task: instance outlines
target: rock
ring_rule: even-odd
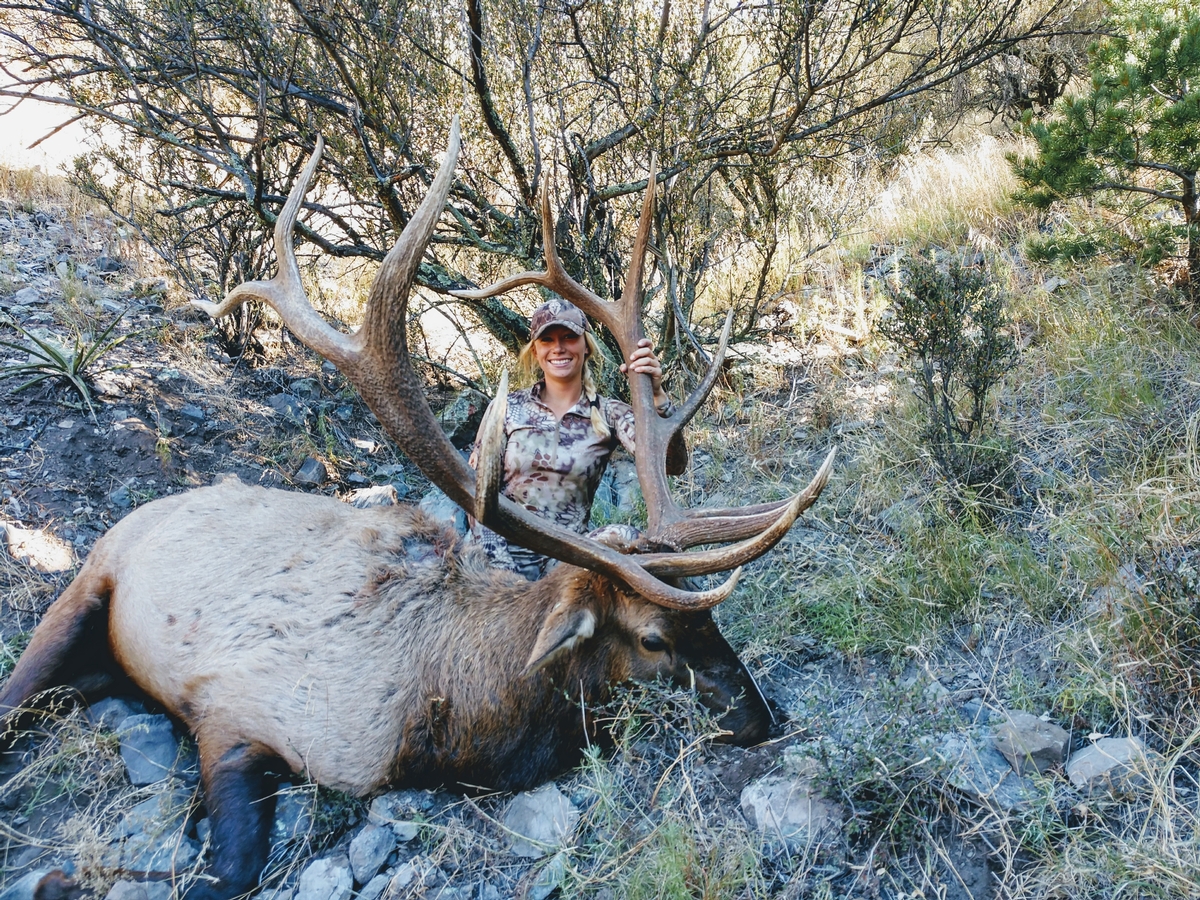
[[[357,489],[351,492],[345,500],[352,505],[359,508],[396,505],[399,500],[395,487],[389,484]]]
[[[461,450],[472,447],[490,399],[480,392],[471,388],[465,388],[454,396],[438,415],[443,429],[452,444]]]
[[[148,277],[137,279],[132,286],[134,296],[141,298],[147,298],[155,296],[168,294],[169,284],[167,278],[161,277]]]
[[[511,850],[515,855],[527,858],[541,858],[549,851],[563,846],[567,838],[572,834],[580,816],[579,812],[554,783],[548,783],[532,791],[527,791],[517,795],[509,804],[502,817],[502,824],[515,836]]]
[[[1069,733],[1057,725],[1040,719],[1029,712],[1007,712],[1005,720],[993,730],[993,741],[996,747],[1009,762],[1016,773],[1022,775],[1034,770],[1042,774],[1051,768],[1062,764],[1070,741]]]
[[[93,263],[95,270],[101,273],[114,273],[120,271],[124,268],[124,263],[118,259],[113,258],[106,255],[100,255]]]
[[[1038,795],[1036,786],[1028,778],[1015,774],[1009,763],[991,743],[975,734],[952,733],[943,736],[935,754],[949,766],[945,782],[965,796],[986,807],[998,807],[1007,811],[1027,804]]]
[[[386,873],[380,873],[369,880],[357,893],[358,900],[377,900],[392,881],[392,876]]]
[[[179,414],[184,417],[192,420],[196,422],[203,422],[206,417],[202,408],[194,404],[188,403],[180,407]]]
[[[424,801],[428,799],[419,792],[406,790],[392,792],[375,798],[369,807],[368,821],[374,824],[388,827],[399,842],[406,843],[416,837],[419,831],[419,818],[424,810]]]
[[[309,864],[301,874],[295,895],[293,900],[349,900],[353,892],[353,881],[349,861],[344,857],[318,859]]]
[[[380,871],[389,855],[396,846],[397,839],[390,827],[369,823],[352,839],[349,850],[349,861],[355,880],[359,883],[367,883]]]
[[[461,535],[466,533],[467,525],[466,514],[443,492],[437,488],[432,488],[421,500],[419,505],[421,510],[447,527],[452,528]]]
[[[145,714],[145,708],[136,709],[129,703],[117,697],[106,697],[90,705],[86,712],[86,718],[93,727],[115,730],[130,716],[136,714]]]
[[[300,485],[310,487],[318,487],[324,484],[328,479],[328,473],[323,461],[311,456],[306,458],[294,475],[293,480]]]
[[[198,843],[184,835],[184,831],[191,806],[192,792],[179,788],[172,788],[139,803],[125,814],[112,833],[115,838],[103,855],[103,864],[113,868],[144,872],[155,871],[181,871],[196,861],[200,851]]]
[[[524,895],[527,900],[543,900],[560,887],[567,874],[568,850],[560,850],[539,870],[529,883]]]
[[[290,388],[291,393],[299,397],[306,397],[310,399],[319,399],[323,393],[319,383],[315,380],[306,378],[297,380],[291,383]]]
[[[120,485],[107,495],[108,502],[113,506],[120,509],[129,509],[132,505],[132,498],[128,486],[124,485]]]
[[[26,529],[12,523],[0,523],[6,534],[7,549],[10,556],[37,571],[46,574],[54,574],[70,570],[77,564],[72,546],[44,529]]]
[[[768,776],[747,785],[741,792],[740,802],[743,813],[752,827],[770,843],[779,844],[794,850],[840,837],[845,815],[840,806],[821,797],[814,788],[810,774],[802,774],[794,777]]]
[[[43,298],[39,289],[33,286],[29,286],[17,291],[14,295],[12,301],[14,305],[24,306],[37,305],[42,304],[46,302]]]
[[[282,785],[277,793],[275,816],[272,826],[270,836],[272,846],[306,838],[312,833],[314,825],[313,810],[313,792],[307,787],[293,788],[289,785]]]
[[[1052,276],[1041,284],[1041,289],[1047,293],[1052,293],[1065,286],[1071,284],[1068,279],[1058,276]]]
[[[267,399],[266,404],[279,415],[285,419],[294,423],[303,423],[308,410],[307,406],[292,394],[284,393],[278,393]]]
[[[122,880],[115,883],[106,895],[105,900],[171,900],[173,892],[170,883],[165,881],[156,881],[142,882],[127,880]]]
[[[120,724],[116,732],[120,740],[120,754],[126,766],[130,782],[137,787],[159,782],[181,766],[180,745],[169,719],[163,715],[129,715]]]
[[[1160,758],[1157,754],[1147,750],[1143,742],[1135,737],[1103,738],[1071,755],[1066,768],[1066,773],[1073,786],[1090,794],[1102,791],[1118,796],[1142,791],[1152,786],[1154,770]]]
[[[51,869],[37,869],[26,874],[11,884],[0,892],[0,900],[34,900],[34,893],[39,881],[49,873]]]

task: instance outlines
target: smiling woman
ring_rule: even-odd
[[[531,387],[508,395],[504,426],[502,493],[527,509],[581,534],[588,530],[592,500],[609,459],[619,442],[633,454],[635,447],[633,410],[625,403],[598,395],[588,360],[599,353],[590,324],[580,309],[557,297],[540,306],[531,317],[531,337],[519,356],[519,368],[532,379],[539,369],[542,377]],[[534,581],[543,576],[551,562],[547,557],[511,544],[478,522],[471,527],[474,538],[482,544],[494,566],[517,572]],[[672,404],[662,385],[662,370],[648,339],[643,338],[620,370],[629,376],[646,375],[650,380],[655,406],[661,416],[671,415]],[[681,474],[687,463],[687,448],[680,434],[668,443],[667,474]],[[476,465],[480,443],[479,437],[470,464]]]

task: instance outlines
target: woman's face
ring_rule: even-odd
[[[582,372],[587,353],[585,337],[577,334],[564,326],[556,325],[548,328],[534,341],[534,351],[537,362],[547,380],[553,380],[562,383],[582,382]]]

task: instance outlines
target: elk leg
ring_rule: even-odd
[[[109,656],[107,633],[110,584],[107,576],[87,571],[86,567],[48,610],[0,695],[0,718],[24,708],[32,698],[49,688],[67,684],[82,673],[100,667]],[[0,747],[14,737],[17,723],[13,720],[0,735]]]
[[[225,750],[214,762],[209,763],[204,740],[200,739],[203,794],[211,825],[212,857],[209,873],[217,878],[215,882],[198,882],[187,893],[187,900],[225,900],[255,888],[268,857],[270,829],[274,819],[276,782],[271,772],[280,762],[276,756],[260,746],[242,743]]]

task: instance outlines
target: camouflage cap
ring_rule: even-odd
[[[539,306],[532,315],[530,326],[530,341],[535,340],[548,328],[554,326],[563,326],[579,336],[590,329],[590,324],[581,310],[564,299],[554,298]]]

